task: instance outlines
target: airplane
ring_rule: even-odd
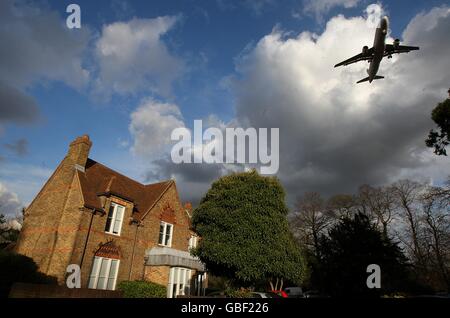
[[[360,61],[366,60],[371,64],[367,70],[369,76],[356,82],[359,83],[369,81],[370,84],[373,80],[385,78],[383,76],[376,75],[381,61],[383,57],[387,56],[388,58],[392,58],[392,54],[407,53],[414,50],[419,50],[419,47],[411,46],[402,46],[399,39],[394,40],[393,44],[385,44],[385,38],[387,34],[389,26],[389,20],[387,16],[384,16],[381,20],[376,30],[374,40],[373,47],[369,49],[367,45],[362,48],[362,52],[346,60],[335,65],[334,67],[338,67],[344,65],[348,65]]]

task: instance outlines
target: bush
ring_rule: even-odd
[[[38,271],[38,267],[32,259],[26,256],[6,251],[0,251],[0,297],[4,298],[8,297],[10,289],[13,283],[17,282],[37,284],[57,284],[57,279],[54,277],[46,275]]]
[[[165,298],[167,294],[166,287],[155,283],[143,281],[123,281],[119,284],[117,289],[123,292],[123,297],[126,298]]]
[[[229,288],[225,290],[225,294],[227,297],[234,298],[252,298],[251,290],[249,289],[244,288],[236,289]]]

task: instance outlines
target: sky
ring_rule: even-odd
[[[206,127],[280,128],[280,167],[276,175],[286,189],[289,205],[305,191],[317,191],[326,196],[341,193],[354,193],[361,184],[383,185],[406,177],[438,185],[450,174],[449,157],[437,157],[424,143],[429,130],[435,127],[429,112],[446,97],[450,82],[450,41],[450,7],[448,1],[291,0],[129,1],[60,1],[1,0],[0,5],[0,157],[0,209],[8,215],[13,215],[29,204],[67,152],[69,143],[78,136],[88,134],[92,141],[91,158],[145,184],[174,178],[182,200],[197,203],[216,178],[249,166],[222,164],[175,164],[170,160],[171,132],[178,127],[193,128],[194,120],[202,119]],[[391,23],[387,43],[399,38],[402,44],[420,46],[420,50],[382,61],[379,73],[386,79],[355,85],[356,81],[366,76],[366,63],[334,69],[333,65],[360,52],[364,45],[372,46],[377,18],[388,14]],[[81,7],[81,29],[68,29],[66,8],[72,2]]]

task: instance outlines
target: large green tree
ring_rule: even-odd
[[[450,97],[444,101],[440,103],[433,109],[432,113],[432,117],[433,121],[438,125],[439,131],[431,130],[426,141],[426,145],[431,148],[434,148],[434,153],[438,155],[447,155],[445,148],[450,144]]]
[[[351,218],[345,217],[330,230],[327,236],[323,235],[320,240],[318,252],[319,256],[313,272],[315,282],[319,283],[321,291],[332,296],[345,297],[355,297],[378,296],[382,294],[403,291],[410,289],[406,260],[400,248],[381,233],[366,215],[360,213]],[[366,272],[369,264],[378,264],[381,269],[381,289],[369,289],[367,285],[367,279],[370,274]]]
[[[302,278],[303,269],[301,253],[289,229],[287,218],[288,210],[285,204],[285,192],[276,177],[263,177],[254,170],[250,172],[234,174],[223,177],[213,183],[211,187],[193,213],[192,223],[195,230],[202,238],[198,247],[194,252],[206,266],[212,274],[229,278],[235,285],[250,286],[263,280],[272,283],[283,279],[298,284]]]

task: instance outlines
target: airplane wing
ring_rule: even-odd
[[[391,44],[387,44],[386,43],[385,48],[384,56],[388,56],[393,54],[406,53],[407,53],[414,50],[419,50],[419,47],[412,46],[408,46],[398,45],[396,46]]]
[[[334,67],[338,67],[343,65],[347,65],[361,61],[367,60],[371,60],[373,57],[373,47],[364,52],[365,53],[360,53],[346,60],[335,65]]]

